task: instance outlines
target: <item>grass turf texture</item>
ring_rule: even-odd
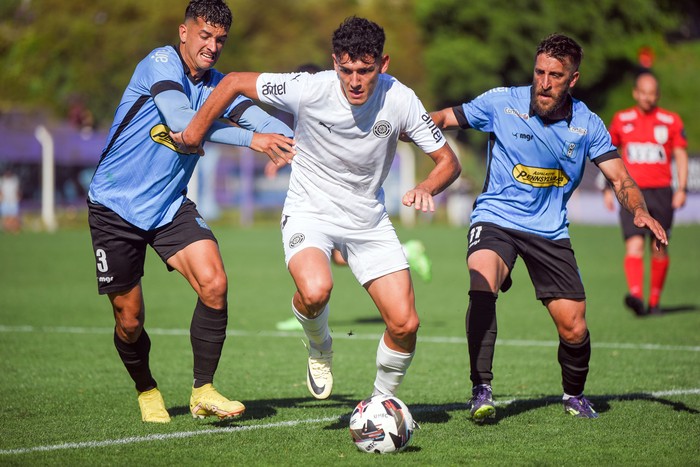
[[[536,299],[522,261],[514,267],[514,287],[498,300],[499,333],[494,366],[494,396],[499,404],[496,422],[478,427],[469,421],[465,403],[470,390],[464,323],[468,285],[464,259],[466,230],[440,226],[399,229],[401,239],[421,238],[433,262],[433,281],[428,284],[415,280],[417,303],[422,322],[416,356],[399,393],[421,426],[408,450],[392,457],[361,454],[349,439],[348,416],[356,403],[371,393],[376,346],[383,327],[372,302],[347,269],[335,267],[330,323],[335,341],[335,392],[328,401],[313,401],[305,386],[305,352],[300,333],[275,332],[275,322],[289,317],[293,284],[284,266],[279,232],[275,226],[246,229],[215,226],[230,280],[229,333],[215,383],[223,394],[243,401],[248,409],[242,420],[193,420],[188,412],[192,361],[188,330],[196,296],[178,273],[168,273],[156,255],[149,251],[144,283],[152,367],[173,420],[168,426],[141,423],[135,391],[112,345],[113,320],[107,299],[97,295],[93,256],[87,229],[45,234],[0,235],[0,392],[5,413],[0,429],[0,464],[123,465],[218,465],[373,464],[444,465],[467,464],[524,465],[699,465],[700,431],[700,271],[700,226],[676,226],[671,245],[671,266],[661,307],[672,311],[661,317],[637,318],[622,306],[625,284],[622,269],[623,244],[617,227],[572,226],[572,237],[588,296],[588,320],[594,348],[586,392],[601,416],[598,420],[579,420],[563,414],[555,329],[544,307]]]

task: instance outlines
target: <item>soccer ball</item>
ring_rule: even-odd
[[[358,403],[350,418],[349,430],[355,444],[360,451],[372,453],[389,453],[401,451],[407,447],[412,437],[414,429],[414,420],[406,405],[401,400],[394,396],[384,395],[376,395]]]

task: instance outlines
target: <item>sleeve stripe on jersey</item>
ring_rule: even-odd
[[[105,156],[111,149],[115,142],[124,130],[130,123],[135,116],[141,108],[148,100],[151,97],[147,95],[142,95],[137,99],[127,113],[122,121],[119,125],[108,145],[105,149],[100,157],[100,163]]]
[[[619,152],[615,151],[611,151],[609,152],[601,155],[592,160],[596,165],[597,166],[601,163],[611,159],[620,158]]]
[[[229,114],[228,119],[235,123],[238,123],[243,114],[246,110],[254,105],[253,101],[247,100],[235,106]]]
[[[452,108],[460,128],[465,129],[471,128],[470,127],[470,125],[465,114],[462,106],[460,105],[461,106],[456,106]]]
[[[174,81],[168,80],[160,81],[152,85],[150,89],[151,96],[155,98],[159,93],[169,90],[175,90],[184,93],[184,89],[182,85]]]

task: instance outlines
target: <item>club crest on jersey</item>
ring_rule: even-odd
[[[290,248],[294,248],[301,244],[305,239],[305,235],[301,233],[298,233],[293,235],[289,242],[289,246]]]
[[[150,136],[152,140],[156,143],[161,144],[178,153],[185,154],[184,152],[180,151],[174,141],[170,136],[170,128],[163,124],[158,124],[151,128],[150,132]]]
[[[518,182],[532,186],[536,188],[555,187],[564,187],[569,181],[567,175],[560,169],[531,167],[518,164],[512,170],[513,176]]]
[[[658,125],[654,127],[654,137],[657,143],[663,145],[668,141],[668,127],[664,125]]]
[[[375,136],[379,138],[384,138],[388,137],[391,132],[392,128],[391,124],[385,120],[380,120],[373,125],[372,131]]]
[[[563,155],[569,159],[574,157],[576,152],[576,148],[577,144],[569,141],[565,141],[563,149]]]

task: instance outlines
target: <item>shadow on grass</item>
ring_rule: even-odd
[[[248,421],[266,419],[276,416],[279,408],[292,408],[327,409],[346,408],[348,413],[339,417],[339,421],[344,429],[349,422],[350,413],[355,407],[359,401],[355,396],[342,395],[333,395],[326,400],[314,400],[309,397],[297,398],[263,399],[244,401],[246,407],[246,411],[242,418],[218,420],[211,418],[213,426],[226,427],[237,423],[242,420]],[[190,411],[188,406],[176,406],[167,409],[171,416],[191,416]]]
[[[266,419],[276,416],[279,408],[311,408],[329,409],[333,408],[346,409],[346,413],[338,416],[336,420],[331,420],[335,417],[322,417],[331,421],[323,429],[330,430],[347,429],[351,413],[358,401],[355,396],[341,395],[334,395],[322,402],[305,398],[264,399],[246,402],[246,412],[242,419],[213,420],[211,426],[224,427],[236,424],[241,420],[248,421]],[[593,396],[587,396],[598,413],[603,414],[611,409],[609,401],[647,401],[664,405],[675,411],[698,415],[700,411],[680,402],[673,401],[647,393],[633,393],[628,394]],[[543,396],[543,397],[502,401],[496,400],[497,412],[495,418],[486,420],[485,424],[496,424],[501,420],[552,405],[562,406],[561,396]],[[465,412],[464,416],[468,417],[468,405],[464,403],[452,403],[448,404],[413,404],[409,406],[412,415],[418,424],[429,423],[447,423],[453,416],[451,412]],[[170,416],[189,415],[189,409],[186,405],[169,408]]]
[[[700,306],[693,304],[684,304],[682,305],[663,307],[660,308],[662,314],[668,314],[681,312],[685,312],[700,311]]]
[[[587,396],[598,413],[603,414],[611,409],[609,401],[647,401],[661,404],[669,407],[678,412],[684,412],[695,415],[700,414],[700,411],[690,407],[680,402],[676,402],[648,393],[633,393],[629,394],[610,395],[594,396]],[[527,411],[542,408],[553,404],[561,406],[562,404],[561,396],[545,396],[547,397],[528,399],[519,399],[507,402],[501,406],[497,405],[497,410],[496,419],[491,423],[497,423],[498,420],[516,416]]]

